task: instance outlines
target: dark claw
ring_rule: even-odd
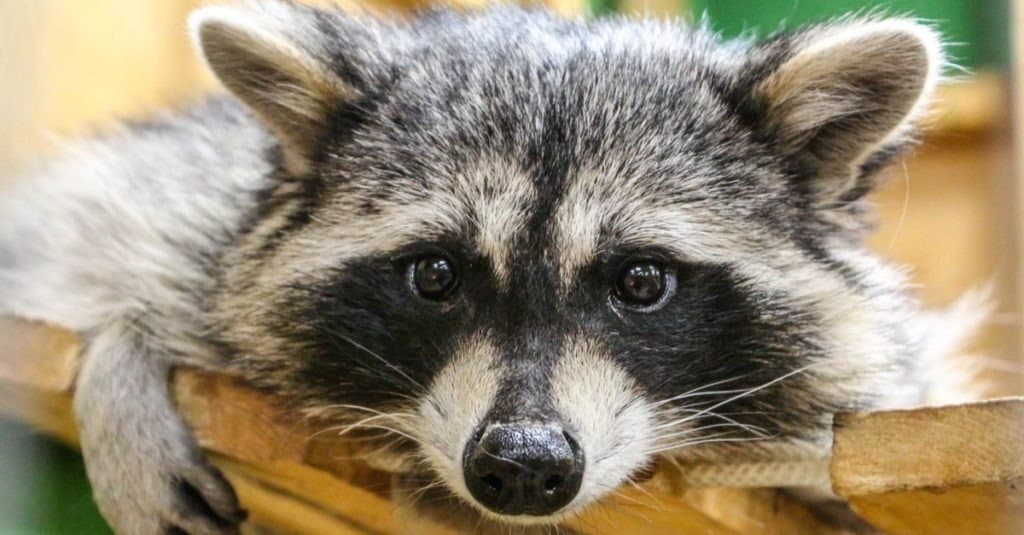
[[[238,505],[236,499],[232,496],[233,505],[230,511],[223,511],[219,513],[212,507],[195,486],[186,480],[177,480],[176,485],[176,490],[179,497],[183,516],[193,516],[206,519],[224,533],[237,533],[238,527],[247,517],[247,512]],[[188,535],[187,532],[176,526],[172,526],[167,533]],[[225,481],[225,488],[231,489]]]
[[[208,469],[211,476],[215,478],[223,489],[227,489],[227,497],[228,503],[218,509],[222,511],[217,515],[234,525],[240,524],[246,520],[248,516],[247,511],[241,507],[233,487],[223,475],[223,473],[216,467],[208,464]]]

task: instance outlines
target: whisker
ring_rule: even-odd
[[[422,504],[422,500],[430,490],[445,486],[443,479],[439,477],[435,477],[431,482],[419,487],[413,492],[409,494],[411,500],[409,506],[414,508]]]
[[[386,419],[391,418],[391,415],[381,414],[383,415],[374,415],[340,428],[341,429],[336,428],[333,430],[338,431],[336,436],[342,437],[354,429],[359,428],[369,428],[371,427],[365,424],[381,419]],[[379,424],[375,424],[375,428],[385,428]]]
[[[408,381],[413,385],[419,388],[421,392],[426,392],[429,390],[419,382],[410,376],[401,368],[385,359],[381,356],[343,333],[337,331],[332,329],[320,326],[330,333],[342,339],[357,348],[363,351],[373,357]]]
[[[413,435],[404,431],[399,430],[385,426],[378,425],[365,425],[362,427],[372,429],[380,429],[385,430],[404,437],[416,443],[420,443],[420,441]]]
[[[740,429],[747,430],[745,427],[736,425],[725,421],[724,423],[714,424],[707,426],[703,426],[699,428],[694,428],[672,433],[665,434],[658,437],[657,440],[661,440],[686,436],[691,436],[702,433],[707,430],[713,429],[730,428],[735,428],[739,427]],[[769,435],[765,432],[761,433],[752,433],[756,436],[767,438]]]
[[[712,382],[690,390],[681,394],[665,399],[655,403],[653,407],[658,407],[665,404],[685,398],[694,394],[700,393],[706,389],[736,381],[750,376],[751,372],[737,376]]]
[[[813,363],[794,370],[760,385],[728,398],[679,421],[679,423],[683,423],[691,421],[733,401],[746,397],[805,371],[816,365],[818,363]]]
[[[661,447],[643,452],[644,455],[652,455],[672,450],[687,448],[708,443],[713,443],[748,442],[765,440],[765,438],[759,437],[750,437],[748,438],[714,438],[698,440],[690,442],[685,442]]]
[[[648,506],[660,510],[664,509],[663,505],[656,498],[651,492],[640,484],[630,478],[627,482],[631,486],[648,497],[648,501],[644,503]]]
[[[759,426],[739,422],[734,419],[719,413],[709,412],[708,416],[714,417],[723,420],[727,423],[743,428],[756,435],[767,434],[767,430]],[[688,417],[659,425],[653,428],[654,431],[659,431],[662,429],[677,427],[686,421]],[[702,426],[694,429],[707,429],[713,426]],[[713,424],[716,426],[721,424]]]

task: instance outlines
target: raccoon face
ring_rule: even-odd
[[[237,350],[238,370],[252,381],[283,391],[314,412],[383,433],[380,446],[441,480],[451,492],[493,519],[522,523],[558,521],[632,478],[659,455],[714,455],[745,442],[818,440],[833,411],[874,404],[897,387],[917,343],[906,324],[914,311],[899,277],[861,249],[862,197],[874,186],[875,172],[903,148],[935,82],[942,58],[933,32],[904,20],[853,20],[810,28],[751,44],[721,44],[700,30],[626,21],[568,22],[543,14],[501,8],[474,14],[436,13],[408,23],[387,23],[287,4],[264,3],[246,8],[206,8],[192,19],[197,42],[213,70],[280,140],[281,185],[231,259],[216,307],[226,342]]]

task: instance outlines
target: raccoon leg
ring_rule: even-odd
[[[236,533],[246,514],[240,507],[233,489],[220,472],[206,461],[189,429],[172,406],[169,389],[171,362],[146,341],[145,335],[125,322],[104,329],[91,339],[76,385],[74,409],[87,470],[96,501],[104,515],[118,533],[137,535],[183,533],[194,535]]]

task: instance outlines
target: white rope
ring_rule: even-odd
[[[680,465],[682,481],[689,488],[720,487],[749,488],[754,487],[817,487],[828,488],[830,484],[829,475],[829,464],[827,458],[802,461],[763,462],[721,464],[704,464]]]
[[[759,487],[812,487],[830,489],[829,461],[830,441],[820,443],[782,443],[760,444],[754,447],[733,450],[726,456],[718,455],[713,459],[704,459],[697,448],[690,452],[684,451],[665,459],[678,468],[681,481],[685,486],[693,488],[716,487],[752,488]]]

